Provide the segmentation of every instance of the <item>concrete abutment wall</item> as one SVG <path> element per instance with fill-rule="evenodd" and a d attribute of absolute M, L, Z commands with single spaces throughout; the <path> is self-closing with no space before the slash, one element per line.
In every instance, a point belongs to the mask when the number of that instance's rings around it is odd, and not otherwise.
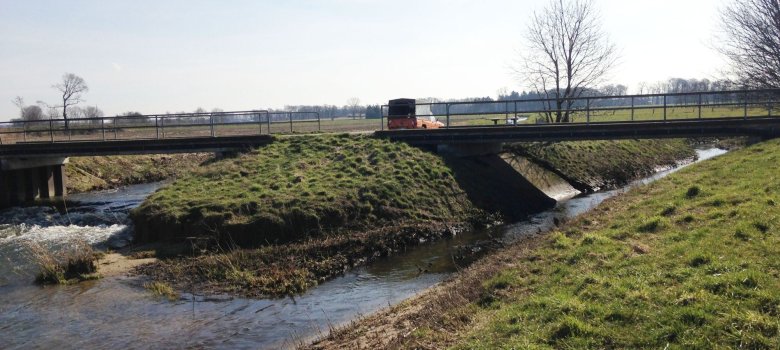
<path fill-rule="evenodd" d="M 56 197 L 64 197 L 67 193 L 66 187 L 67 181 L 64 168 L 68 158 L 36 158 L 35 160 L 15 159 L 8 159 L 0 160 L 0 209 L 21 205 L 38 200 L 50 199 Z"/>

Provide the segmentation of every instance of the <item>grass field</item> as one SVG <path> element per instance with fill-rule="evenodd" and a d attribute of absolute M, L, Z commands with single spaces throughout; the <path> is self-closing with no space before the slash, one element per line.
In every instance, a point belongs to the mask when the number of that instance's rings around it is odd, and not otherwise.
<path fill-rule="evenodd" d="M 624 195 L 604 202 L 593 212 L 546 236 L 527 240 L 489 257 L 435 291 L 388 312 L 365 326 L 353 328 L 363 342 L 379 341 L 388 330 L 401 335 L 388 341 L 396 347 L 419 348 L 496 349 L 667 348 L 703 349 L 720 348 L 776 349 L 780 346 L 780 207 L 780 179 L 775 168 L 780 156 L 780 140 L 772 140 L 692 166 L 650 185 L 637 188 Z M 385 327 L 384 319 L 393 320 L 395 326 Z"/>

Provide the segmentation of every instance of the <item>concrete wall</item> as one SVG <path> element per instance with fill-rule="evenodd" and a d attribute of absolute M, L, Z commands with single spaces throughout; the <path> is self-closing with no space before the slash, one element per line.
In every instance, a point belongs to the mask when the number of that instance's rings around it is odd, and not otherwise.
<path fill-rule="evenodd" d="M 9 162 L 4 160 L 0 162 L 0 209 L 20 205 L 38 200 L 44 200 L 56 197 L 64 197 L 66 194 L 66 185 L 67 179 L 64 171 L 65 161 L 61 159 L 51 161 L 59 164 L 48 164 L 37 162 L 34 164 L 25 164 L 29 166 L 24 168 L 23 163 L 15 162 Z"/>

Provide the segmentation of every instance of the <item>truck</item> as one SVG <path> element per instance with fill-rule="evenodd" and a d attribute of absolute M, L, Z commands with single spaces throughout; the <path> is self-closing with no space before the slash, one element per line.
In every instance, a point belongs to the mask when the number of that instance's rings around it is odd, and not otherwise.
<path fill-rule="evenodd" d="M 421 116 L 416 114 L 416 99 L 401 98 L 399 99 L 390 100 L 388 104 L 388 122 L 387 126 L 389 130 L 400 129 L 434 129 L 443 127 L 445 125 L 440 122 L 432 115 L 426 116 Z"/>

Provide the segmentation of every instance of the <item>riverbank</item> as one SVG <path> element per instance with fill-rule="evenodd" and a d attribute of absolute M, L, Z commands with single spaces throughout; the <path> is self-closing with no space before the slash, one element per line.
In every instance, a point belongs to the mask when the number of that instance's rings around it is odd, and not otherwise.
<path fill-rule="evenodd" d="M 207 162 L 214 159 L 214 155 L 210 153 L 194 153 L 192 154 L 143 155 L 115 156 L 71 157 L 65 168 L 69 193 L 80 193 L 99 190 L 112 189 L 129 185 L 156 182 L 176 178 L 191 172 Z"/>
<path fill-rule="evenodd" d="M 688 140 L 680 139 L 668 140 L 628 140 L 606 141 L 550 142 L 520 143 L 510 144 L 505 147 L 509 156 L 524 157 L 561 177 L 578 190 L 585 193 L 621 187 L 637 179 L 651 175 L 661 169 L 676 166 L 682 161 L 694 159 L 695 153 Z"/>
<path fill-rule="evenodd" d="M 131 213 L 138 242 L 193 242 L 201 247 L 194 257 L 189 249 L 175 257 L 168 257 L 139 271 L 162 283 L 168 283 L 176 288 L 193 287 L 200 291 L 228 293 L 253 297 L 299 293 L 348 269 L 424 241 L 438 239 L 470 226 L 490 222 L 487 214 L 473 205 L 452 171 L 439 156 L 406 145 L 364 136 L 332 135 L 328 136 L 280 138 L 270 145 L 237 157 L 214 162 L 158 191 Z"/>
<path fill-rule="evenodd" d="M 508 247 L 478 262 L 452 279 L 410 300 L 339 330 L 311 347 L 318 349 L 355 348 L 561 348 L 661 348 L 670 347 L 697 348 L 727 347 L 778 348 L 780 300 L 779 236 L 780 210 L 777 205 L 780 188 L 775 169 L 780 148 L 780 141 L 775 140 L 755 145 L 690 167 L 650 185 L 637 188 L 624 195 L 606 201 L 595 211 L 567 224 L 565 228 L 548 235 L 530 238 Z"/>
<path fill-rule="evenodd" d="M 361 136 L 284 137 L 268 146 L 238 157 L 215 162 L 155 193 L 133 212 L 137 241 L 189 242 L 180 254 L 169 256 L 138 270 L 160 283 L 167 283 L 176 288 L 193 288 L 206 293 L 226 293 L 252 297 L 301 293 L 310 287 L 352 268 L 423 242 L 443 238 L 477 225 L 491 224 L 496 218 L 511 220 L 552 207 L 556 203 L 536 188 L 497 156 L 447 160 L 436 155 L 402 144 Z M 687 144 L 679 142 L 661 150 L 666 157 L 687 156 L 692 150 Z M 660 144 L 639 145 L 630 151 L 647 152 Z M 201 246 L 193 257 L 192 244 Z"/>

